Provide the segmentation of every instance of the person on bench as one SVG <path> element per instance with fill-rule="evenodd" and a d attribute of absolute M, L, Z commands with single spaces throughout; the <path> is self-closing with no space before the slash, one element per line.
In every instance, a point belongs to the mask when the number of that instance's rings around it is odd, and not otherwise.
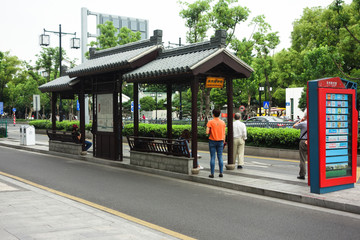
<path fill-rule="evenodd" d="M 81 134 L 78 129 L 78 127 L 75 123 L 73 126 L 72 134 L 75 135 L 81 144 Z M 85 140 L 85 153 L 92 145 L 93 144 L 89 141 Z"/>
<path fill-rule="evenodd" d="M 189 144 L 190 146 L 190 139 L 191 139 L 190 135 L 190 131 L 186 129 L 182 132 L 182 133 L 179 138 L 179 140 L 185 140 L 185 144 L 187 145 L 190 152 L 190 158 L 192 155 L 191 150 Z M 199 169 L 203 169 L 202 165 L 201 167 L 198 160 L 198 167 Z M 201 156 L 199 155 L 196 156 L 199 158 L 201 158 Z"/>

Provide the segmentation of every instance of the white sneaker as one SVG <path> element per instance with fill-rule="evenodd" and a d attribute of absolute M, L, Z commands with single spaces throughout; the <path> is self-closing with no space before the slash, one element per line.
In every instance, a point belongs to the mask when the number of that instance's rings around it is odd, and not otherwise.
<path fill-rule="evenodd" d="M 200 170 L 205 168 L 203 167 L 199 165 L 198 164 L 198 167 Z"/>

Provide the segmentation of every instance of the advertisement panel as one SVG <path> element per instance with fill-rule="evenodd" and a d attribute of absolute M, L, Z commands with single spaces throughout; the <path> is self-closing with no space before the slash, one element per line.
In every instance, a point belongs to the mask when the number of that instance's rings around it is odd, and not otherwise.
<path fill-rule="evenodd" d="M 356 109 L 356 84 L 337 77 L 333 78 L 316 80 L 308 82 L 307 98 L 308 108 L 308 142 L 309 182 L 311 193 L 325 193 L 353 187 L 356 181 L 357 159 L 357 138 L 358 134 L 357 119 L 358 113 Z"/>

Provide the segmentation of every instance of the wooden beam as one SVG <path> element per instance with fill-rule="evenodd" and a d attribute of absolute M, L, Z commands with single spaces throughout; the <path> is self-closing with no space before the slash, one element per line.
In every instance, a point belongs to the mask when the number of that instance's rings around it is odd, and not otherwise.
<path fill-rule="evenodd" d="M 83 152 L 85 148 L 85 100 L 84 87 L 84 83 L 82 80 L 81 87 L 81 92 L 79 95 L 80 113 L 80 130 L 81 136 L 82 148 Z"/>
<path fill-rule="evenodd" d="M 192 114 L 191 112 L 192 119 L 191 128 L 192 136 L 191 147 L 192 157 L 194 158 L 193 163 L 193 167 L 194 169 L 198 167 L 197 152 L 197 146 L 198 140 L 197 135 L 197 114 L 198 116 L 197 107 L 197 99 L 199 87 L 199 81 L 198 77 L 195 77 L 191 83 L 191 90 Z"/>
<path fill-rule="evenodd" d="M 52 116 L 52 130 L 56 130 L 56 108 L 57 98 L 57 94 L 54 92 L 52 92 L 52 100 L 51 104 Z"/>
<path fill-rule="evenodd" d="M 119 76 L 119 82 L 120 86 L 118 86 L 119 88 L 119 97 L 120 101 L 119 112 L 119 120 L 120 118 L 119 127 L 119 160 L 122 161 L 123 161 L 123 134 L 122 136 L 123 122 L 122 105 L 122 83 L 123 83 L 122 79 L 122 75 L 120 73 Z"/>
<path fill-rule="evenodd" d="M 168 139 L 172 139 L 172 87 L 171 83 L 168 83 L 167 86 L 167 137 Z"/>
<path fill-rule="evenodd" d="M 226 82 L 227 102 L 227 111 L 228 133 L 228 137 L 227 141 L 228 145 L 228 165 L 225 167 L 229 170 L 233 170 L 235 166 L 231 166 L 234 165 L 234 161 L 233 148 L 234 150 L 233 137 L 233 86 L 232 79 L 230 78 L 226 78 Z"/>
<path fill-rule="evenodd" d="M 139 136 L 139 111 L 138 106 L 139 102 L 138 83 L 134 83 L 133 86 L 134 105 L 134 119 L 133 117 L 134 125 L 134 136 Z"/>

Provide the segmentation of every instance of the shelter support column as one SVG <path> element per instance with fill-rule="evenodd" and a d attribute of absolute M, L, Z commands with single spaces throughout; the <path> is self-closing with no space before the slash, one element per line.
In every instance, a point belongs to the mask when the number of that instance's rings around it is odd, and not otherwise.
<path fill-rule="evenodd" d="M 81 136 L 82 148 L 84 151 L 85 147 L 85 100 L 84 87 L 84 83 L 82 83 L 82 89 L 80 94 L 79 95 L 80 113 L 80 130 Z"/>
<path fill-rule="evenodd" d="M 199 172 L 198 166 L 197 151 L 198 138 L 197 137 L 198 133 L 197 128 L 197 114 L 198 116 L 197 107 L 197 99 L 199 87 L 199 79 L 196 77 L 192 80 L 191 85 L 191 100 L 192 106 L 191 104 L 192 111 L 191 115 L 192 119 L 191 128 L 192 135 L 191 140 L 191 149 L 193 160 L 193 166 L 192 173 L 194 174 L 198 174 Z"/>
<path fill-rule="evenodd" d="M 56 108 L 57 98 L 57 94 L 54 92 L 52 92 L 52 100 L 51 104 L 52 116 L 52 130 L 56 130 Z"/>
<path fill-rule="evenodd" d="M 138 83 L 133 83 L 133 87 L 134 105 L 134 120 L 133 118 L 134 124 L 134 136 L 139 136 L 139 111 L 138 107 L 139 103 Z"/>
<path fill-rule="evenodd" d="M 118 135 L 119 141 L 119 160 L 122 161 L 123 161 L 123 136 L 122 132 L 123 126 L 123 116 L 122 112 L 123 108 L 122 103 L 122 83 L 123 83 L 121 79 L 122 79 L 122 76 L 120 74 L 119 79 L 119 92 L 119 104 L 120 104 L 118 108 L 119 114 L 119 127 L 118 125 L 119 131 L 119 137 Z"/>
<path fill-rule="evenodd" d="M 228 136 L 227 140 L 228 144 L 228 164 L 226 165 L 226 169 L 229 170 L 234 170 L 235 168 L 234 159 L 233 148 L 234 150 L 233 139 L 233 90 L 232 79 L 230 78 L 226 78 L 226 82 L 227 102 L 227 107 L 228 105 L 227 112 L 228 132 Z"/>
<path fill-rule="evenodd" d="M 114 154 L 114 160 L 119 160 L 119 150 L 121 145 L 119 144 L 120 140 L 120 133 L 121 129 L 119 125 L 119 103 L 118 99 L 119 85 L 120 84 L 118 80 L 117 82 L 117 76 L 116 73 L 113 77 L 115 78 L 113 79 L 114 85 L 114 89 L 115 87 L 113 94 L 113 126 L 115 147 L 114 148 L 115 153 Z"/>
<path fill-rule="evenodd" d="M 167 137 L 168 139 L 172 139 L 172 98 L 171 100 L 172 94 L 172 87 L 171 83 L 168 83 L 167 86 Z"/>

